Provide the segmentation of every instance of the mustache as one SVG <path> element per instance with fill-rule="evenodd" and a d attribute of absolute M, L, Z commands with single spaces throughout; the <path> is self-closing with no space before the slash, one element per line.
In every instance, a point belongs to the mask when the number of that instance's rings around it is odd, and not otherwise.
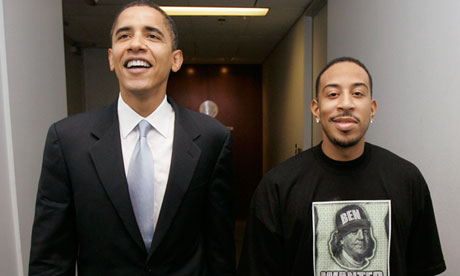
<path fill-rule="evenodd" d="M 334 121 L 338 119 L 339 118 L 349 117 L 354 119 L 355 121 L 359 123 L 360 121 L 361 120 L 350 112 L 351 111 L 346 110 L 341 113 L 332 117 L 328 120 L 333 121 Z"/>

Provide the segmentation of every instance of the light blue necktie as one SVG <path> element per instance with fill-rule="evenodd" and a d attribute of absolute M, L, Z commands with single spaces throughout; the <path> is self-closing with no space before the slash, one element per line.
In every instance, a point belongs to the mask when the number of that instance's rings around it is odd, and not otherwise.
<path fill-rule="evenodd" d="M 149 251 L 153 236 L 154 230 L 153 212 L 154 210 L 154 185 L 153 156 L 147 141 L 147 135 L 152 126 L 145 120 L 143 120 L 138 123 L 139 137 L 130 162 L 127 179 L 128 180 L 129 192 L 134 212 L 136 217 L 137 223 L 142 235 L 146 249 Z"/>

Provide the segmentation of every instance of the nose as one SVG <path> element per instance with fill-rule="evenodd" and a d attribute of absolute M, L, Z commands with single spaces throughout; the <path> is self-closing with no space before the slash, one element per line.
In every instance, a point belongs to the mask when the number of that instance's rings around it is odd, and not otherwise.
<path fill-rule="evenodd" d="M 357 238 L 357 239 L 361 240 L 364 239 L 364 234 L 362 229 L 359 229 L 356 236 Z"/>
<path fill-rule="evenodd" d="M 343 110 L 350 110 L 354 108 L 354 103 L 353 98 L 351 94 L 352 93 L 343 93 L 340 98 L 339 104 L 339 108 Z"/>
<path fill-rule="evenodd" d="M 128 50 L 130 51 L 134 51 L 135 52 L 144 50 L 145 48 L 144 40 L 142 36 L 140 35 L 134 35 L 130 41 L 129 48 Z"/>

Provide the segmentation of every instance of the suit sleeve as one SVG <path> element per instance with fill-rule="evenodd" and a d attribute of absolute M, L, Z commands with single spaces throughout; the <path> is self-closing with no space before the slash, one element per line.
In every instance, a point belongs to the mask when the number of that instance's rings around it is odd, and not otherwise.
<path fill-rule="evenodd" d="M 49 130 L 45 145 L 41 175 L 39 181 L 36 203 L 35 216 L 33 224 L 29 268 L 29 275 L 75 275 L 75 263 L 77 252 L 77 243 L 75 229 L 75 215 L 70 184 L 62 149 L 57 133 L 55 125 L 52 125 Z"/>
<path fill-rule="evenodd" d="M 238 276 L 277 276 L 287 274 L 284 270 L 283 242 L 281 227 L 279 221 L 279 200 L 278 195 L 272 181 L 266 175 L 257 188 L 251 201 L 251 205 L 246 227 L 246 232 L 238 268 Z"/>
<path fill-rule="evenodd" d="M 210 186 L 209 187 L 206 214 L 207 221 L 206 226 L 206 244 L 207 264 L 210 271 L 209 275 L 235 275 L 235 255 L 234 232 L 234 185 L 231 133 L 228 131 L 224 142 L 221 148 L 219 156 L 213 170 Z"/>

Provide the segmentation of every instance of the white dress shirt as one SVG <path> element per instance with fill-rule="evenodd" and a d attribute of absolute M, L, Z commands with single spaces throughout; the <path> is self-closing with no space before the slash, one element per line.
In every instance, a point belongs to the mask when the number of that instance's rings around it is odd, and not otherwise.
<path fill-rule="evenodd" d="M 165 192 L 168 180 L 171 162 L 174 133 L 175 114 L 173 108 L 167 101 L 166 96 L 154 112 L 145 118 L 134 111 L 129 105 L 125 103 L 120 94 L 117 105 L 120 130 L 121 143 L 125 174 L 127 174 L 132 155 L 140 133 L 136 127 L 139 122 L 144 119 L 148 121 L 153 127 L 147 136 L 149 146 L 152 152 L 154 165 L 152 169 L 154 170 L 154 212 L 153 216 L 154 222 L 154 227 L 156 228 L 157 223 Z"/>

